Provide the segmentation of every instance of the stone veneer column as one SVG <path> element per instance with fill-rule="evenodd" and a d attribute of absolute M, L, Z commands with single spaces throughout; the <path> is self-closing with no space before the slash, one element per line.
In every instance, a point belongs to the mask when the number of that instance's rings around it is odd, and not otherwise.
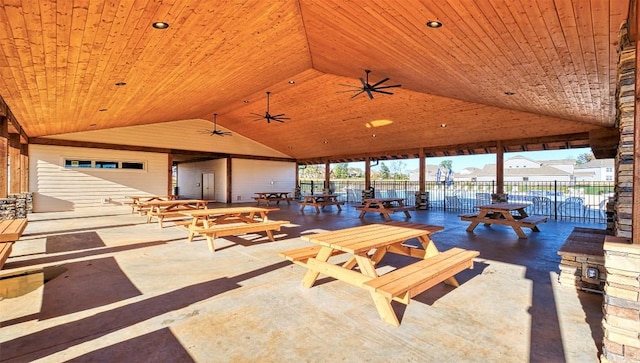
<path fill-rule="evenodd" d="M 605 241 L 604 247 L 605 255 L 605 267 L 608 272 L 604 289 L 605 293 L 603 312 L 604 316 L 602 325 L 604 332 L 603 350 L 601 362 L 640 362 L 640 244 L 631 244 L 630 239 L 610 236 Z"/>
<path fill-rule="evenodd" d="M 640 120 L 635 120 L 635 87 L 636 47 L 627 36 L 628 29 L 624 26 L 621 30 L 620 41 L 621 47 L 618 68 L 617 103 L 617 122 L 620 132 L 620 141 L 615 162 L 616 170 L 614 220 L 615 236 L 607 236 L 603 247 L 605 260 L 606 280 L 604 288 L 603 319 L 602 324 L 604 336 L 601 362 L 611 362 L 640 363 L 640 243 L 631 241 L 632 226 L 634 149 L 634 127 Z"/>

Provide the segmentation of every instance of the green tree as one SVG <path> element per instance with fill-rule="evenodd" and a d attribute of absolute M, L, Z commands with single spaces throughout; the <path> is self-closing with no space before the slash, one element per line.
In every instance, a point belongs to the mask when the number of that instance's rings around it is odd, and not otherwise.
<path fill-rule="evenodd" d="M 348 170 L 348 164 L 346 163 L 339 163 L 334 167 L 333 172 L 333 176 L 338 179 L 344 179 L 349 177 Z"/>
<path fill-rule="evenodd" d="M 583 153 L 577 156 L 576 163 L 577 165 L 581 165 L 589 162 L 595 159 L 594 155 L 591 153 Z"/>
<path fill-rule="evenodd" d="M 452 168 L 452 160 L 444 160 L 440 162 L 439 166 L 445 169 L 451 170 Z"/>
<path fill-rule="evenodd" d="M 381 163 L 380 168 L 380 178 L 383 179 L 390 179 L 391 175 L 390 169 L 389 168 L 385 163 Z"/>
<path fill-rule="evenodd" d="M 390 168 L 393 174 L 393 179 L 398 180 L 403 180 L 408 179 L 408 175 L 405 175 L 403 172 L 406 166 L 406 163 L 400 160 L 396 160 L 391 162 L 391 166 Z"/>

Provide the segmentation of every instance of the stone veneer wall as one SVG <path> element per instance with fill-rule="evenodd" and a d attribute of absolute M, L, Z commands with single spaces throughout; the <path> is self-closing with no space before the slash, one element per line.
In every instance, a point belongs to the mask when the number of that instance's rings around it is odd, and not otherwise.
<path fill-rule="evenodd" d="M 601 362 L 629 362 L 640 363 L 640 242 L 632 243 L 632 213 L 633 169 L 634 165 L 633 154 L 634 148 L 635 76 L 636 58 L 635 45 L 628 40 L 627 30 L 625 26 L 621 30 L 620 42 L 621 46 L 618 67 L 618 82 L 617 93 L 618 105 L 617 120 L 620 133 L 620 140 L 615 162 L 616 170 L 614 221 L 615 236 L 605 237 L 604 251 L 606 278 L 604 289 L 603 316 L 602 326 L 604 334 Z"/>

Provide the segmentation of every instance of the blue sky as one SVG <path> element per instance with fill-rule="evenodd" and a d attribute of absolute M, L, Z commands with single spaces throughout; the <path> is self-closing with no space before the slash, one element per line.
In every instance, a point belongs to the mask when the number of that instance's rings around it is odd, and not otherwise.
<path fill-rule="evenodd" d="M 467 167 L 474 167 L 481 168 L 486 164 L 496 164 L 496 154 L 484 154 L 482 155 L 470 155 L 427 158 L 427 165 L 438 165 L 445 160 L 451 160 L 453 172 L 458 172 Z M 571 159 L 575 159 L 580 155 L 586 153 L 592 153 L 591 148 L 578 148 L 574 149 L 570 149 L 543 151 L 517 152 L 504 154 L 504 160 L 508 159 L 518 155 L 534 160 L 548 160 Z M 405 163 L 404 171 L 409 171 L 418 168 L 418 160 L 414 159 L 408 160 L 400 160 Z M 382 161 L 388 166 L 393 161 Z"/>

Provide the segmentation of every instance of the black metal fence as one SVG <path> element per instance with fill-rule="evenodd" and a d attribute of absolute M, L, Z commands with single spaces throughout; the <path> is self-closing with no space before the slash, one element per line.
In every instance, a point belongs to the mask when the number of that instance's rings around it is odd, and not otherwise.
<path fill-rule="evenodd" d="M 526 211 L 531 215 L 543 215 L 559 220 L 595 223 L 606 223 L 606 203 L 614 191 L 614 182 L 511 182 L 505 181 L 504 191 L 508 194 L 508 202 L 521 202 L 530 204 Z M 476 211 L 475 205 L 491 203 L 491 195 L 495 190 L 495 181 L 490 182 L 457 182 L 450 184 L 445 183 L 427 182 L 424 189 L 428 194 L 427 209 L 454 211 L 464 213 Z M 329 185 L 325 185 L 324 180 L 300 180 L 300 194 L 308 194 L 328 192 L 338 195 L 338 199 L 350 203 L 361 204 L 364 187 L 364 180 L 331 180 Z M 418 181 L 377 180 L 370 182 L 376 197 L 404 197 L 406 205 L 416 205 L 416 192 L 420 191 Z"/>

